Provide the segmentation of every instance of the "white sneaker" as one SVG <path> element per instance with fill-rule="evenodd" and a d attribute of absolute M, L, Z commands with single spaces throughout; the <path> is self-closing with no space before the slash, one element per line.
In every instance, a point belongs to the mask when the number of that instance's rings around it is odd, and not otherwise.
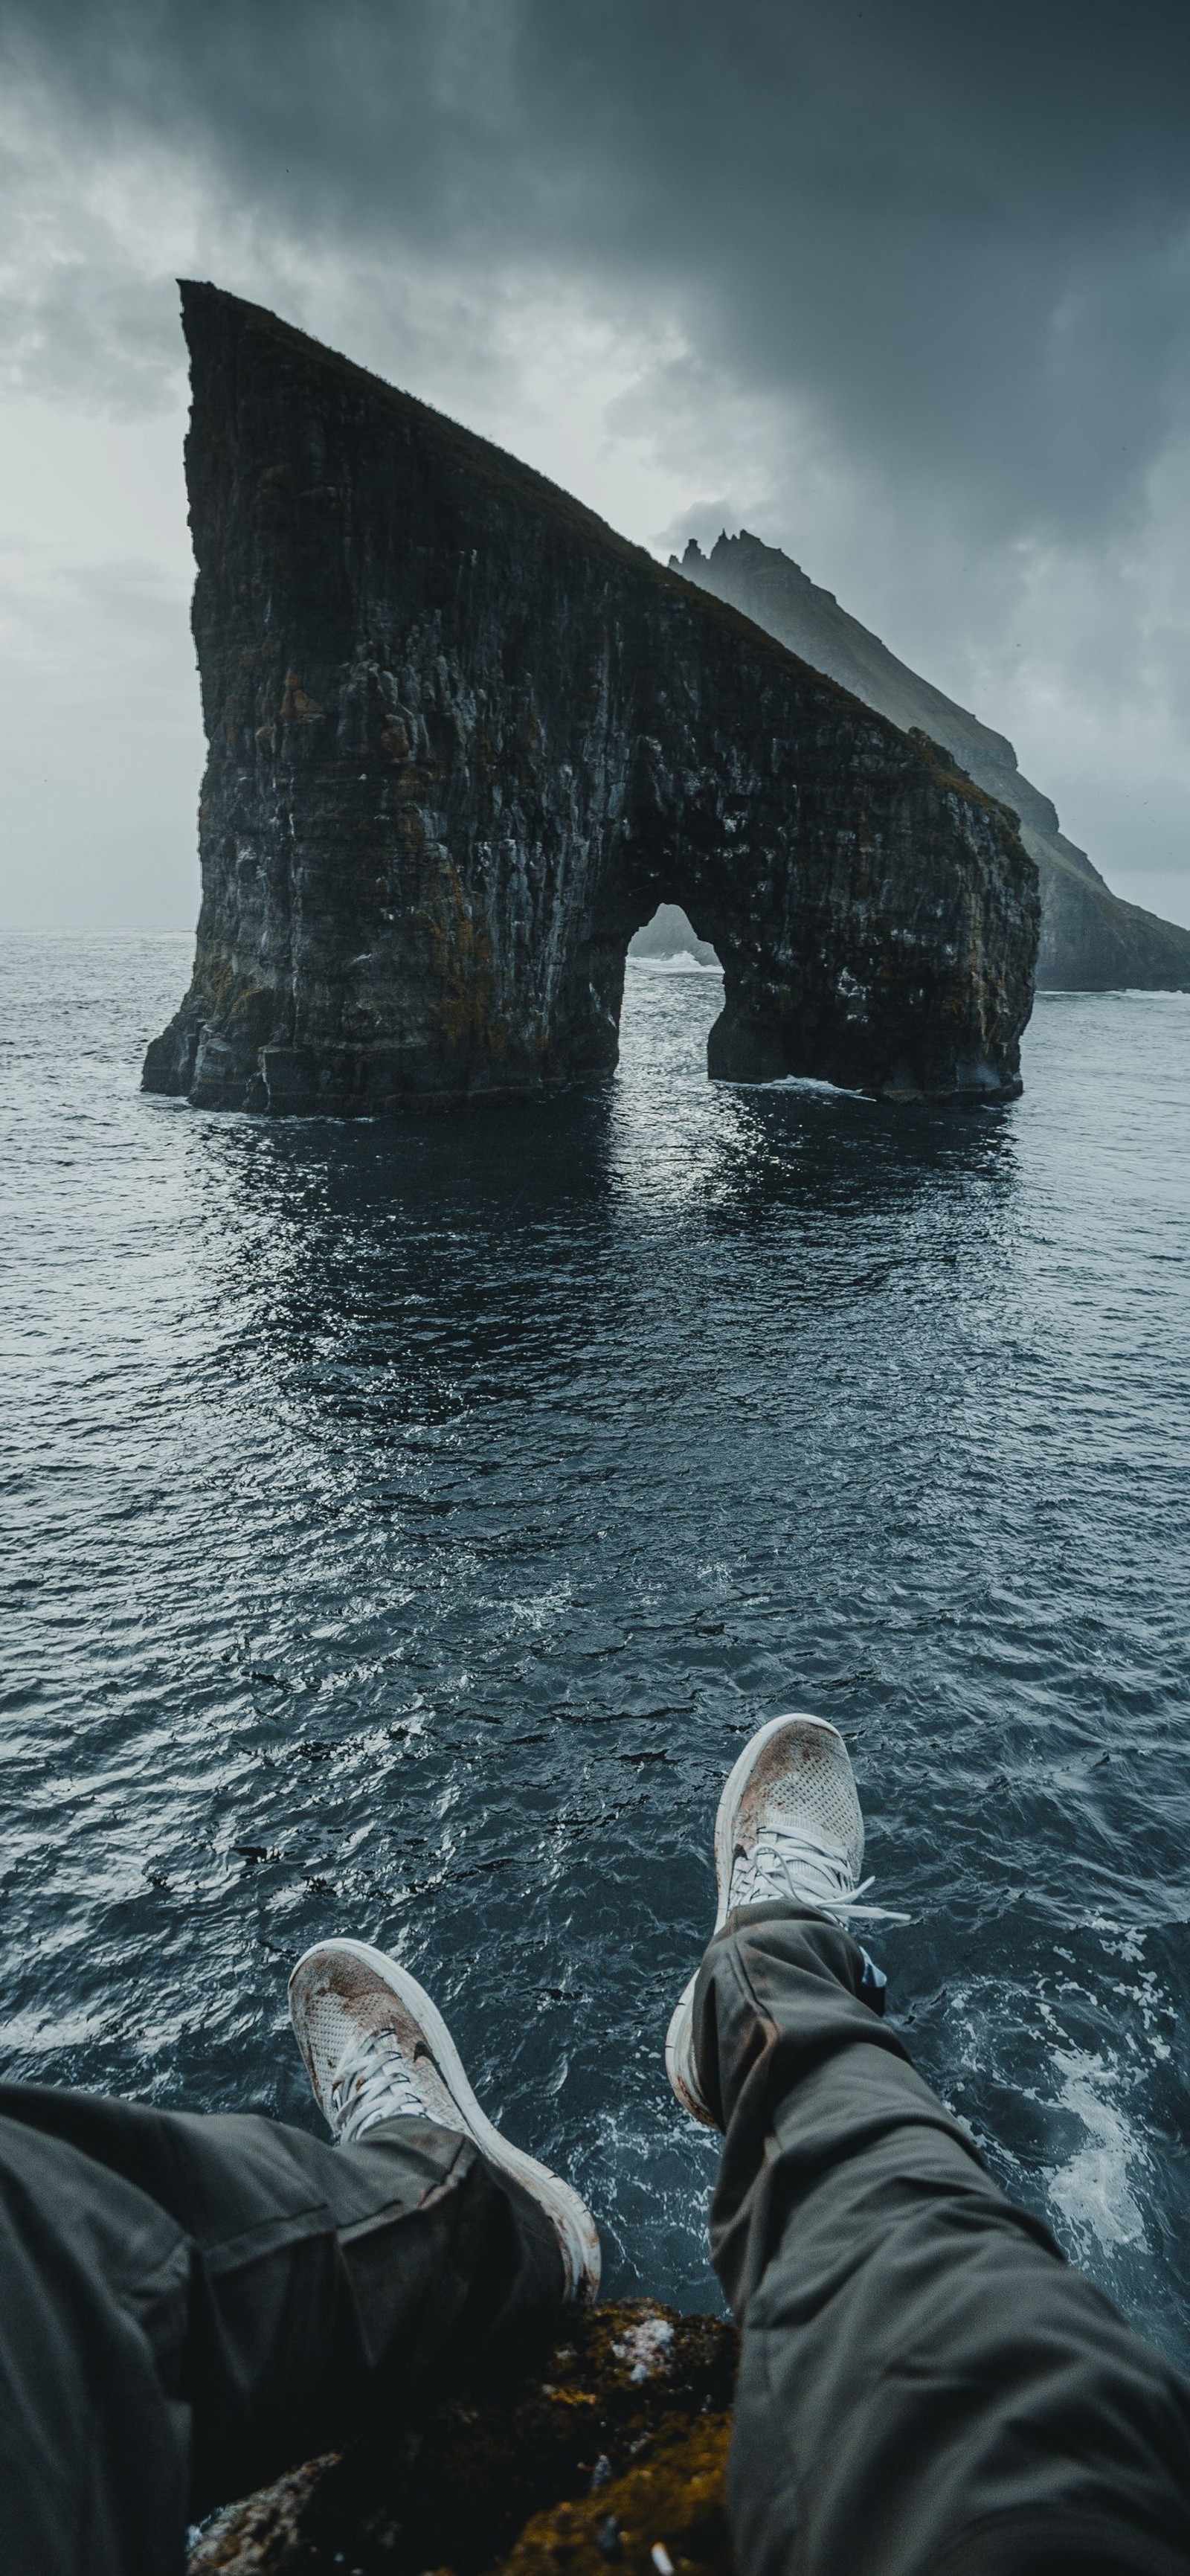
<path fill-rule="evenodd" d="M 860 1901 L 873 1880 L 860 1880 L 864 1850 L 864 1826 L 848 1753 L 839 1731 L 827 1721 L 804 1713 L 774 1717 L 750 1739 L 727 1777 L 720 1799 L 714 1836 L 718 1900 L 716 1933 L 739 1906 L 777 1899 L 837 1916 L 900 1921 L 908 1919 Z M 666 2068 L 677 2099 L 701 2122 L 716 2125 L 701 2093 L 695 2064 L 692 2009 L 697 1970 L 672 2014 L 666 2042 Z"/>
<path fill-rule="evenodd" d="M 480 2109 L 442 2016 L 416 1979 L 389 1956 L 356 1939 L 335 1938 L 316 1944 L 299 1959 L 288 1984 L 291 2019 L 317 2101 L 338 2143 L 355 2143 L 379 2122 L 397 2118 L 427 2120 L 470 2137 L 490 2163 L 525 2187 L 553 2223 L 566 2268 L 568 2301 L 588 2303 L 596 2298 L 602 2261 L 595 2223 L 576 2191 L 504 2139 Z"/>

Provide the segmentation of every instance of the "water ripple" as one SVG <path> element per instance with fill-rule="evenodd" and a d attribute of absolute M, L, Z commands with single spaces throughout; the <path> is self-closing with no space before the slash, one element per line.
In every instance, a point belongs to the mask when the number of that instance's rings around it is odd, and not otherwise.
<path fill-rule="evenodd" d="M 338 1927 L 384 1941 L 435 1987 L 486 2100 L 515 2136 L 574 2173 L 604 2227 L 610 2284 L 706 2303 L 703 2215 L 715 2149 L 671 2103 L 659 2061 L 666 2016 L 710 1918 L 709 1829 L 721 1774 L 754 1724 L 786 1704 L 829 1713 L 853 1744 L 882 1896 L 914 1917 L 883 1943 L 898 2011 L 922 2068 L 971 2125 L 994 2169 L 1169 2350 L 1190 2359 L 1185 2016 L 1190 1908 L 1185 1465 L 1190 1394 L 1187 1004 L 1177 996 L 1042 997 L 1027 1041 L 1025 1098 L 1007 1110 L 900 1112 L 835 1093 L 708 1086 L 701 1065 L 717 979 L 631 968 L 620 1076 L 537 1106 L 382 1126 L 217 1118 L 138 1095 L 139 1054 L 185 983 L 185 942 L 94 938 L 4 945 L 5 1506 L 3 1903 L 5 2071 L 213 2107 L 252 2102 L 316 2126 L 284 2018 L 285 1968 L 301 1944 Z"/>

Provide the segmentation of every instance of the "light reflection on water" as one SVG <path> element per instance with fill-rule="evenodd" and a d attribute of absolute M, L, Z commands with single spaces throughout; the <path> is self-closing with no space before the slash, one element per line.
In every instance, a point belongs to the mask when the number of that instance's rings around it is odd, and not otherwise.
<path fill-rule="evenodd" d="M 718 979 L 631 966 L 621 1075 L 536 1107 L 360 1127 L 205 1116 L 137 1094 L 139 1054 L 186 980 L 183 941 L 11 941 L 5 947 L 5 1492 L 19 1529 L 5 1583 L 4 2070 L 196 2104 L 258 2103 L 315 2126 L 283 2015 L 286 1964 L 317 1933 L 345 1927 L 394 1946 L 444 2003 L 480 2090 L 515 2136 L 574 2173 L 604 2227 L 609 2282 L 705 2303 L 702 2215 L 715 2149 L 672 2105 L 659 2060 L 666 2015 L 711 1913 L 709 1829 L 721 1774 L 751 1727 L 783 1705 L 816 1706 L 845 1727 L 860 1771 L 881 1895 L 916 1918 L 883 1942 L 898 2012 L 923 2069 L 972 2123 L 996 2170 L 1165 2344 L 1187 2358 L 1187 1772 L 1184 1494 L 1190 1351 L 1186 1266 L 1189 1005 L 1177 997 L 1042 997 L 1026 1044 L 1026 1096 L 1007 1110 L 903 1112 L 835 1095 L 708 1086 L 702 1057 Z"/>

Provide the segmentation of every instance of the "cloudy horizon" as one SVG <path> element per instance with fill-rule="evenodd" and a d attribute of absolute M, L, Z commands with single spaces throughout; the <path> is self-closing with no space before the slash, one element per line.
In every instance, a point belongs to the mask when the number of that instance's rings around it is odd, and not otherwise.
<path fill-rule="evenodd" d="M 187 395 L 175 276 L 198 275 L 259 301 L 536 465 L 658 556 L 745 526 L 787 551 L 909 664 L 1013 739 L 1020 762 L 1121 896 L 1190 920 L 1190 489 L 1190 22 L 1168 7 L 1010 6 L 976 24 L 929 0 L 889 11 L 773 0 L 678 6 L 675 1 L 348 0 L 332 20 L 309 0 L 101 5 L 0 0 L 3 365 L 5 923 L 9 926 L 191 928 L 196 912 L 195 804 L 203 750 L 188 615 L 191 573 L 180 455 Z"/>

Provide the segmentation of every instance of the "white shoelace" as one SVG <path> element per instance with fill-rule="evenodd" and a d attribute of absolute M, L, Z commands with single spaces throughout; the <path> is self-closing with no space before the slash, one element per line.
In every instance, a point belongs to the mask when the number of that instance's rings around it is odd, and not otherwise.
<path fill-rule="evenodd" d="M 426 2105 L 409 2072 L 404 2058 L 390 2033 L 364 2033 L 350 2043 L 332 2073 L 328 2095 L 341 2142 L 352 2142 L 382 2119 L 401 2117 L 426 2118 Z"/>
<path fill-rule="evenodd" d="M 860 1902 L 875 1880 L 871 1875 L 854 1887 L 850 1882 L 844 1856 L 827 1851 L 817 1841 L 793 1828 L 775 1825 L 762 1829 L 750 1853 L 736 1853 L 730 1881 L 730 1907 L 774 1900 L 811 1903 L 837 1914 L 894 1922 L 905 1922 L 911 1918 L 897 1911 Z"/>

